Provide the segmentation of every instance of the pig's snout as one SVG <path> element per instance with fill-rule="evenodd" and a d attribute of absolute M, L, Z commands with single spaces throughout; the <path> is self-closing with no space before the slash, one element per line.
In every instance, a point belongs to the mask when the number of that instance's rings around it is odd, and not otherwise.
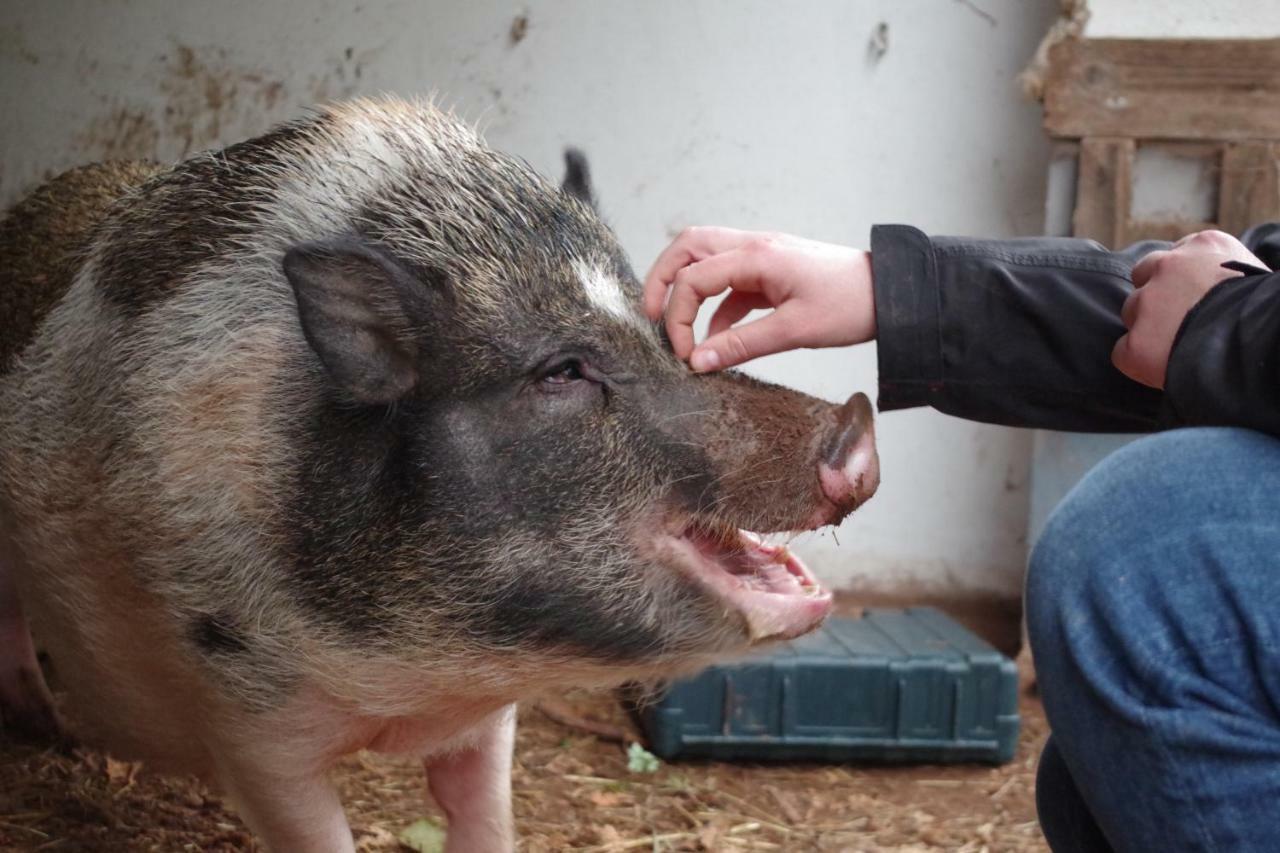
<path fill-rule="evenodd" d="M 834 508 L 823 522 L 836 523 L 871 497 L 879 485 L 879 462 L 875 442 L 872 406 L 865 394 L 856 393 L 837 411 L 835 429 L 825 442 L 818 466 L 818 472 L 822 493 Z"/>

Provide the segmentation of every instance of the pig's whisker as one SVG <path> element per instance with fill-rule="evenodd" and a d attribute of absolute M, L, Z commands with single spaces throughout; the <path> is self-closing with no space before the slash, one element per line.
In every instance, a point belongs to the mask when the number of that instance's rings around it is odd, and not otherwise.
<path fill-rule="evenodd" d="M 664 424 L 679 418 L 710 415 L 714 413 L 714 410 L 709 409 L 705 410 L 700 410 L 696 411 L 682 412 L 667 416 L 658 420 L 657 423 Z"/>

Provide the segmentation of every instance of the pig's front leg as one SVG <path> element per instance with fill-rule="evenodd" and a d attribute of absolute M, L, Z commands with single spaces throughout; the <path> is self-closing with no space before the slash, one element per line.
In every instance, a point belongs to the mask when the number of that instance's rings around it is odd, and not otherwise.
<path fill-rule="evenodd" d="M 60 733 L 52 698 L 45 684 L 18 596 L 11 563 L 0 548 L 0 719 L 6 727 L 45 737 L 53 737 Z"/>
<path fill-rule="evenodd" d="M 246 754 L 239 757 L 224 755 L 219 759 L 220 782 L 239 815 L 271 853 L 355 853 L 353 838 L 339 797 L 324 772 L 300 773 L 271 766 L 273 759 L 263 754 Z"/>
<path fill-rule="evenodd" d="M 446 853 L 509 853 L 515 849 L 515 842 L 511 798 L 511 770 L 516 718 L 514 704 L 501 710 L 488 721 L 482 734 L 465 748 L 429 759 L 425 762 L 430 791 L 448 819 Z"/>

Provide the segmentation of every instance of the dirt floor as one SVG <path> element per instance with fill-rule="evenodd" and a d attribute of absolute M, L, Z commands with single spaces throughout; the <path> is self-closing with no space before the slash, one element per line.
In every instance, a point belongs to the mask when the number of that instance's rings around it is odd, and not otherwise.
<path fill-rule="evenodd" d="M 1034 816 L 1033 785 L 1036 758 L 1048 732 L 1039 702 L 1025 691 L 1020 701 L 1023 724 L 1016 760 L 1002 767 L 970 766 L 881 767 L 845 765 L 744 766 L 719 763 L 664 764 L 654 773 L 630 772 L 624 744 L 610 740 L 609 733 L 634 733 L 630 719 L 611 696 L 573 693 L 546 702 L 554 716 L 592 722 L 606 737 L 554 720 L 540 707 L 522 707 L 514 776 L 515 807 L 522 851 L 672 851 L 705 850 L 1011 852 L 1046 851 Z M 259 849 L 217 798 L 194 781 L 151 777 L 141 768 L 83 749 L 65 750 L 4 740 L 0 735 L 0 851 L 251 851 Z M 409 850 L 398 839 L 417 820 L 439 817 L 425 794 L 422 772 L 411 762 L 360 753 L 344 762 L 338 775 L 348 815 L 362 852 Z M 1016 644 L 1017 629 L 981 610 L 957 613 L 999 645 Z"/>

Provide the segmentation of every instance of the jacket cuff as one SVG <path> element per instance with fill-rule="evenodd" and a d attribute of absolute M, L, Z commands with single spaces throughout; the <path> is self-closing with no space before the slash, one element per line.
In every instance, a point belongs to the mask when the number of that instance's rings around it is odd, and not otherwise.
<path fill-rule="evenodd" d="M 1257 283 L 1259 273 L 1226 279 L 1208 290 L 1200 300 L 1188 311 L 1174 337 L 1166 369 L 1164 392 L 1160 416 L 1160 425 L 1165 428 L 1219 424 L 1224 422 L 1213 401 L 1224 392 L 1230 393 L 1236 389 L 1226 387 L 1233 377 L 1221 366 L 1232 361 L 1223 351 L 1230 342 L 1222 328 L 1220 303 L 1231 303 L 1240 291 L 1251 290 Z"/>
<path fill-rule="evenodd" d="M 930 401 L 930 392 L 940 390 L 942 382 L 939 339 L 939 314 L 936 267 L 932 244 L 927 235 L 914 227 L 902 225 L 876 225 L 871 232 L 872 271 L 877 330 L 877 346 L 879 373 L 878 408 L 882 411 L 925 405 Z"/>

